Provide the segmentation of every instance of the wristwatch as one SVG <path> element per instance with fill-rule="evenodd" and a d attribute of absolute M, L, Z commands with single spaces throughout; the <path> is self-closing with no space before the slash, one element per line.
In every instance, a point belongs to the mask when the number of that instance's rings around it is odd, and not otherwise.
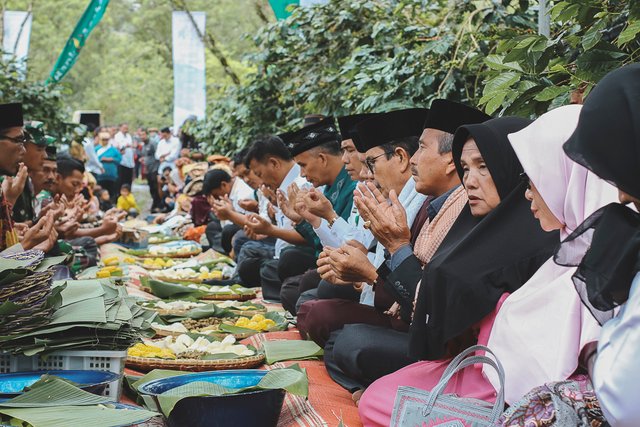
<path fill-rule="evenodd" d="M 335 215 L 332 219 L 328 221 L 328 226 L 330 230 L 332 227 L 339 217 L 338 215 Z"/>

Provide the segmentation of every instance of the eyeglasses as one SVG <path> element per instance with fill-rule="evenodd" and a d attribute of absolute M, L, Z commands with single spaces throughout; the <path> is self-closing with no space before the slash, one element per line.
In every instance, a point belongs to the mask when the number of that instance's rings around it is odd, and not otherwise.
<path fill-rule="evenodd" d="M 22 144 L 24 145 L 25 143 L 30 141 L 30 137 L 23 133 L 17 137 L 11 137 L 7 135 L 0 135 L 0 139 L 4 139 L 12 142 L 18 144 Z"/>
<path fill-rule="evenodd" d="M 379 155 L 374 157 L 368 157 L 365 159 L 365 163 L 370 172 L 373 173 L 375 172 L 375 164 L 377 160 L 378 159 L 383 156 L 391 154 L 394 154 L 394 151 L 386 151 Z"/>
<path fill-rule="evenodd" d="M 531 190 L 531 182 L 527 174 L 523 172 L 523 173 L 520 174 L 519 177 L 522 182 L 526 182 L 527 189 L 530 190 Z"/>

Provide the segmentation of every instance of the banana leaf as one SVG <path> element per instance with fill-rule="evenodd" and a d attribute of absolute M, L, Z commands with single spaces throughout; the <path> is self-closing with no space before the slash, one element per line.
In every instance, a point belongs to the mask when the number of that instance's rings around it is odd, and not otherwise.
<path fill-rule="evenodd" d="M 221 386 L 213 383 L 202 381 L 195 381 L 170 390 L 156 397 L 160 407 L 154 410 L 160 409 L 168 418 L 176 403 L 185 398 L 199 396 L 219 396 L 229 394 L 235 394 L 258 390 L 275 389 L 282 389 L 299 396 L 308 397 L 308 379 L 305 371 L 296 365 L 287 368 L 270 370 L 261 380 L 256 386 L 243 388 L 230 388 Z M 138 380 L 134 385 L 139 386 L 145 383 Z M 145 399 L 145 402 L 151 403 L 151 399 Z M 150 381 L 145 378 L 145 382 Z"/>
<path fill-rule="evenodd" d="M 141 284 L 146 285 L 150 288 L 152 294 L 161 298 L 177 298 L 186 296 L 191 297 L 200 297 L 207 294 L 205 292 L 179 284 L 166 282 L 153 279 L 141 280 Z"/>
<path fill-rule="evenodd" d="M 42 408 L 0 408 L 0 414 L 12 418 L 11 422 L 18 420 L 25 422 L 34 427 L 86 426 L 97 427 L 115 427 L 136 424 L 160 414 L 142 409 L 137 410 L 129 409 L 117 409 L 112 405 L 95 405 L 93 406 L 62 406 Z"/>
<path fill-rule="evenodd" d="M 17 397 L 0 403 L 0 416 L 9 417 L 25 422 L 35 427 L 52 427 L 64 425 L 74 426 L 79 425 L 87 425 L 105 427 L 112 427 L 139 422 L 160 414 L 144 410 L 131 410 L 115 409 L 108 403 L 110 399 L 87 392 L 58 377 L 45 375 L 42 379 L 31 386 L 30 390 Z"/>
<path fill-rule="evenodd" d="M 284 341 L 265 341 L 263 344 L 263 349 L 265 353 L 267 365 L 282 361 L 318 359 L 323 355 L 323 349 L 314 342 L 312 341 L 293 341 L 288 340 Z"/>
<path fill-rule="evenodd" d="M 167 322 L 172 323 L 179 322 L 186 319 L 200 319 L 213 317 L 222 318 L 234 318 L 238 316 L 232 313 L 213 304 L 207 304 L 209 305 L 194 308 L 181 315 L 159 315 L 160 318 Z"/>
<path fill-rule="evenodd" d="M 61 264 L 62 263 L 66 261 L 67 257 L 67 255 L 60 255 L 62 256 L 48 257 L 44 258 L 43 260 L 38 266 L 35 271 L 37 272 L 41 272 L 46 270 L 52 266 Z"/>
<path fill-rule="evenodd" d="M 283 331 L 288 329 L 288 321 L 283 316 L 276 312 L 269 312 L 262 314 L 265 318 L 273 320 L 275 322 L 275 326 L 269 328 L 266 332 Z M 219 330 L 222 332 L 236 334 L 254 334 L 260 332 L 253 329 L 241 327 L 238 326 L 225 324 L 224 323 L 219 326 Z"/>

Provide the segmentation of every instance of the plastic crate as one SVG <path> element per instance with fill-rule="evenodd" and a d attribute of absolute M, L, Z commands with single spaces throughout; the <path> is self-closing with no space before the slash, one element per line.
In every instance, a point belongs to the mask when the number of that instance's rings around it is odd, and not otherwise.
<path fill-rule="evenodd" d="M 121 375 L 123 374 L 127 355 L 127 351 L 80 351 L 69 350 L 65 351 L 59 351 L 43 356 L 32 356 L 0 354 L 0 373 L 7 373 L 25 371 L 52 370 L 79 370 L 110 371 Z M 109 384 L 102 395 L 113 398 L 114 401 L 118 401 L 121 395 L 123 378 Z"/>

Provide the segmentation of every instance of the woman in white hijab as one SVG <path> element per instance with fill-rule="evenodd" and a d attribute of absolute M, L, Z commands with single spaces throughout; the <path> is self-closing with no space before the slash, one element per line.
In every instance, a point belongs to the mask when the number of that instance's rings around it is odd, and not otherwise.
<path fill-rule="evenodd" d="M 599 340 L 600 326 L 582 303 L 571 279 L 576 268 L 559 266 L 550 258 L 527 283 L 507 298 L 499 311 L 487 343 L 505 368 L 505 401 L 513 405 L 534 387 L 551 382 L 565 380 L 576 373 L 582 351 L 588 344 Z M 511 134 L 509 138 L 530 182 L 526 196 L 531 202 L 532 213 L 545 231 L 559 229 L 563 240 L 594 211 L 618 199 L 615 188 L 566 156 L 561 146 L 571 135 L 577 126 L 581 105 L 571 105 L 552 110 L 521 131 Z M 504 424 L 515 425 L 527 421 L 527 425 L 564 425 L 559 419 L 564 416 L 576 416 L 575 413 L 562 414 L 543 404 L 540 412 L 512 413 Z M 580 376 L 573 385 L 577 391 L 591 388 L 586 377 Z M 497 376 L 487 368 L 484 373 L 496 388 L 500 385 Z"/>

